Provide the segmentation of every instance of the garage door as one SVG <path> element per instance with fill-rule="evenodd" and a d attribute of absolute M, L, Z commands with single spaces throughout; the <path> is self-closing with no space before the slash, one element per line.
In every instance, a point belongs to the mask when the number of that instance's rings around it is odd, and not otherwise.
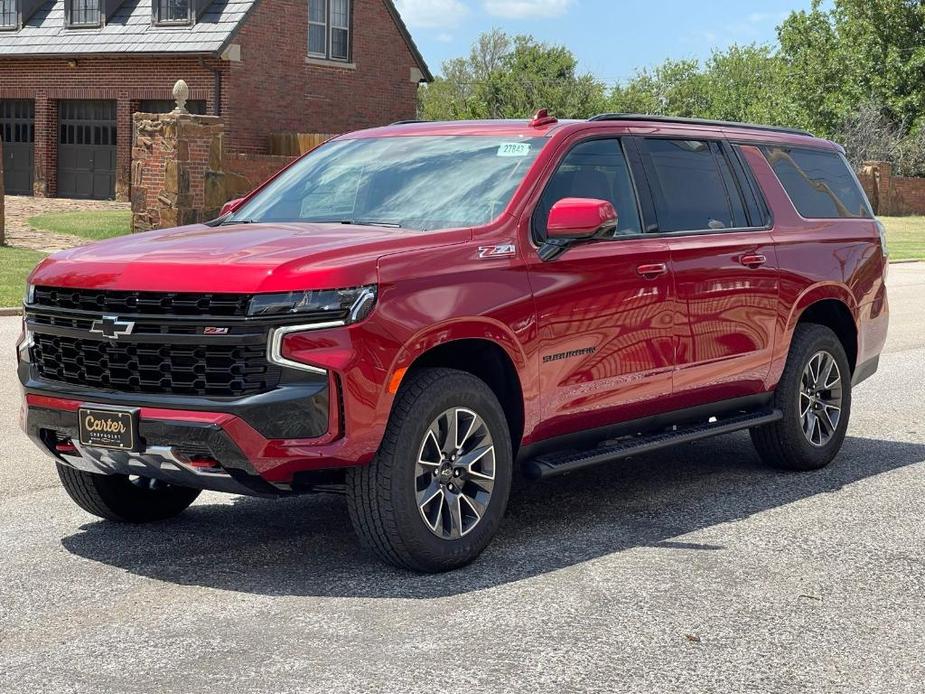
<path fill-rule="evenodd" d="M 58 181 L 57 190 L 59 197 L 102 199 L 113 199 L 115 194 L 116 142 L 116 101 L 75 101 L 60 101 L 59 114 Z"/>
<path fill-rule="evenodd" d="M 0 100 L 0 133 L 3 139 L 3 169 L 5 190 L 7 194 L 20 195 L 33 195 L 34 147 L 34 102 L 30 100 Z"/>

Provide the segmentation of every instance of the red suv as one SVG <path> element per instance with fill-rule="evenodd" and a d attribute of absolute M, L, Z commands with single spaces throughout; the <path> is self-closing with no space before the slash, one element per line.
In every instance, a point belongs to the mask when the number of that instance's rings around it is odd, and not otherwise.
<path fill-rule="evenodd" d="M 500 527 L 514 474 L 545 478 L 714 435 L 748 429 L 762 459 L 783 469 L 810 470 L 827 465 L 840 450 L 848 426 L 852 387 L 875 373 L 888 329 L 884 235 L 840 147 L 806 133 L 760 126 L 613 114 L 561 123 L 541 112 L 533 121 L 407 123 L 341 136 L 303 157 L 212 223 L 138 234 L 56 254 L 43 262 L 30 277 L 18 370 L 25 392 L 23 428 L 55 460 L 61 480 L 75 502 L 90 513 L 115 521 L 156 521 L 179 514 L 205 489 L 263 496 L 345 491 L 354 527 L 365 544 L 388 562 L 421 571 L 451 570 L 476 558 Z"/>

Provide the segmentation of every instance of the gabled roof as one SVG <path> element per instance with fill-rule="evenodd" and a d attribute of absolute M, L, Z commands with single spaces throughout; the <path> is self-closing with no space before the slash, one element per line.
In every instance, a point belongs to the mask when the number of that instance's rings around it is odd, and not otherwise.
<path fill-rule="evenodd" d="M 0 31 L 0 57 L 21 55 L 25 56 L 98 54 L 205 53 L 212 54 L 220 52 L 235 32 L 241 22 L 258 0 L 213 0 L 193 26 L 170 27 L 152 25 L 151 0 L 126 0 L 107 19 L 104 27 L 66 29 L 64 17 L 64 0 L 48 0 L 30 17 L 19 31 Z"/>
<path fill-rule="evenodd" d="M 410 50 L 422 73 L 426 82 L 433 82 L 434 78 L 426 62 L 413 39 L 405 23 L 395 5 L 393 0 L 384 0 L 385 4 Z"/>

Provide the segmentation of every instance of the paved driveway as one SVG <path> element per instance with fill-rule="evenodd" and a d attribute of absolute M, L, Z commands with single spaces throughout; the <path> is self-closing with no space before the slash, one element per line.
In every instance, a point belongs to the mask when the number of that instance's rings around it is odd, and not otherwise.
<path fill-rule="evenodd" d="M 353 537 L 342 499 L 325 497 L 272 501 L 206 495 L 177 521 L 143 527 L 125 527 L 98 522 L 68 502 L 49 463 L 15 429 L 18 393 L 10 362 L 18 320 L 0 319 L 0 503 L 0 691 L 7 692 L 642 692 L 921 692 L 925 678 L 925 386 L 925 264 L 892 268 L 893 333 L 878 376 L 857 391 L 850 436 L 835 466 L 812 474 L 780 474 L 761 467 L 746 435 L 736 435 L 526 488 L 515 495 L 500 537 L 475 566 L 434 578 L 390 570 L 361 553 Z"/>

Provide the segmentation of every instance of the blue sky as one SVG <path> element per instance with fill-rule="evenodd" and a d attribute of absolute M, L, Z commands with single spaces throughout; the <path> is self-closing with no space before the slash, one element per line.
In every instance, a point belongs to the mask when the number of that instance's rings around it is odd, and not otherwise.
<path fill-rule="evenodd" d="M 731 43 L 772 42 L 776 39 L 775 28 L 790 11 L 809 8 L 811 0 L 646 0 L 395 0 L 432 72 L 438 74 L 444 59 L 465 55 L 475 37 L 494 26 L 511 33 L 529 33 L 544 41 L 567 45 L 578 56 L 581 70 L 591 72 L 608 83 L 621 81 L 632 75 L 636 68 L 658 64 L 667 58 L 708 57 L 713 49 L 723 49 Z"/>

